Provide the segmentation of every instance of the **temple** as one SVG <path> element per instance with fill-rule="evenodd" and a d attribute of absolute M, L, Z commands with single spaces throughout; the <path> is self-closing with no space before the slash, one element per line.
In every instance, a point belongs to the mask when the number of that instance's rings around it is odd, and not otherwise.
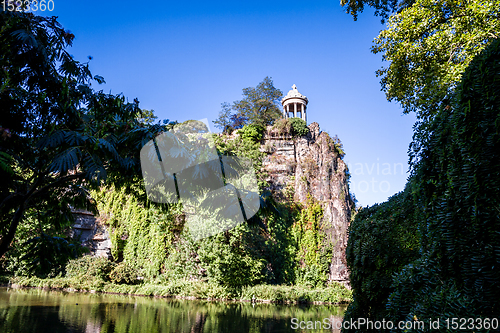
<path fill-rule="evenodd" d="M 283 110 L 283 114 L 284 118 L 297 117 L 303 119 L 307 124 L 306 111 L 308 101 L 307 97 L 299 93 L 295 84 L 292 87 L 292 88 L 282 100 Z"/>

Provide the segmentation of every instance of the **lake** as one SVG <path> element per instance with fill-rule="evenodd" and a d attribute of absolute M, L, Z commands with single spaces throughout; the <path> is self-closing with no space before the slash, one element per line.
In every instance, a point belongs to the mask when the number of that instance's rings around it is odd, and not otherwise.
<path fill-rule="evenodd" d="M 138 332 L 142 333 L 157 332 L 317 332 L 340 332 L 327 326 L 330 322 L 341 321 L 346 306 L 314 305 L 293 305 L 257 304 L 233 302 L 214 302 L 194 300 L 184 300 L 135 296 L 47 291 L 36 289 L 14 289 L 0 288 L 0 333 L 20 332 L 55 333 L 61 332 L 112 333 Z M 300 326 L 307 329 L 307 325 L 316 325 L 316 330 L 300 329 Z"/>

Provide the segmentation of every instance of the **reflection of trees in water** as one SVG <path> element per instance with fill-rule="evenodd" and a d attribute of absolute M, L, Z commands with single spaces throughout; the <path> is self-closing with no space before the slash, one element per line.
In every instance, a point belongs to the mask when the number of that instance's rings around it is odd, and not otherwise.
<path fill-rule="evenodd" d="M 98 323 L 89 320 L 85 328 L 85 333 L 101 333 L 101 324 L 97 322 Z"/>
<path fill-rule="evenodd" d="M 0 332 L 83 332 L 87 333 L 184 332 L 297 332 L 290 327 L 291 318 L 297 318 L 301 321 L 316 321 L 332 317 L 340 319 L 345 309 L 333 306 L 293 306 L 268 304 L 226 303 L 110 295 L 98 295 L 46 292 L 38 290 L 4 292 L 0 289 Z"/>
<path fill-rule="evenodd" d="M 205 314 L 201 313 L 197 313 L 196 316 L 196 321 L 192 328 L 190 332 L 193 333 L 199 333 L 203 332 L 204 325 L 206 320 L 206 318 Z"/>

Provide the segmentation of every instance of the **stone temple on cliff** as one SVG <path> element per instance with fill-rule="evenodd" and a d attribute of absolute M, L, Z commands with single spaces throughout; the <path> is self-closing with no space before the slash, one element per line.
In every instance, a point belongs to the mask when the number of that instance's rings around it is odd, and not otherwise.
<path fill-rule="evenodd" d="M 292 87 L 292 88 L 282 100 L 281 102 L 283 106 L 283 114 L 284 118 L 288 118 L 297 117 L 303 119 L 307 124 L 306 111 L 308 101 L 307 97 L 299 93 L 295 84 Z"/>

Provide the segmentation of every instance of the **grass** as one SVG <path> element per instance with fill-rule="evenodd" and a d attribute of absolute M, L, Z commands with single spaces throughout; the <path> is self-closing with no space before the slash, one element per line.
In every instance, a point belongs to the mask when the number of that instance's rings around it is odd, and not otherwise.
<path fill-rule="evenodd" d="M 159 283 L 144 283 L 132 285 L 124 284 L 116 284 L 98 279 L 84 279 L 76 277 L 60 277 L 45 279 L 34 277 L 17 277 L 10 278 L 11 287 L 28 287 L 43 288 L 72 291 L 113 293 L 162 297 L 171 297 L 218 300 L 250 301 L 276 303 L 290 303 L 294 304 L 301 303 L 334 304 L 349 303 L 352 299 L 352 292 L 342 285 L 336 283 L 328 287 L 312 289 L 300 286 L 268 285 L 260 285 L 245 287 L 240 290 L 235 290 L 222 286 L 200 281 L 177 280 L 173 281 L 163 281 Z"/>
<path fill-rule="evenodd" d="M 251 286 L 243 288 L 240 298 L 242 300 L 251 300 L 253 299 L 258 302 L 294 303 L 319 303 L 334 304 L 349 303 L 352 299 L 352 292 L 339 283 L 333 283 L 330 287 L 311 289 L 307 287 L 299 286 L 271 285 L 261 285 Z"/>

